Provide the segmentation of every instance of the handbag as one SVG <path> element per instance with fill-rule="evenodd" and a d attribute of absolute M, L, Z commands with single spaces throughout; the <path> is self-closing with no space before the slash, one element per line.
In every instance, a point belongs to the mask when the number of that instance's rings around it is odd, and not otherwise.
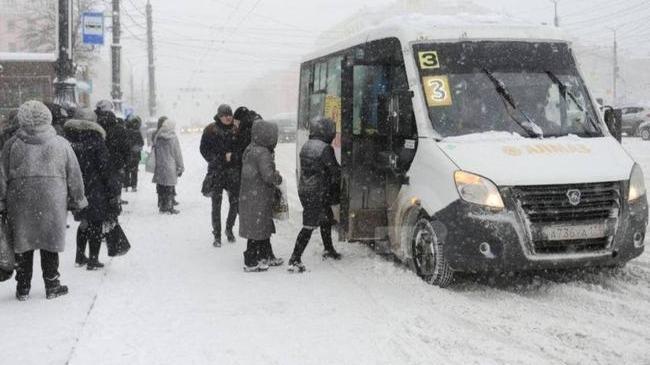
<path fill-rule="evenodd" d="M 212 197 L 214 190 L 215 183 L 215 179 L 216 177 L 214 172 L 208 171 L 203 181 L 201 189 L 201 193 L 206 197 Z"/>
<path fill-rule="evenodd" d="M 285 221 L 289 219 L 289 207 L 287 193 L 287 189 L 284 180 L 279 186 L 275 187 L 274 191 L 273 204 L 273 219 L 280 221 Z"/>
<path fill-rule="evenodd" d="M 0 281 L 5 281 L 11 278 L 15 267 L 15 255 L 12 243 L 10 242 L 7 223 L 5 218 L 3 217 L 0 226 Z"/>
<path fill-rule="evenodd" d="M 156 160 L 155 152 L 155 148 L 152 148 L 147 157 L 145 165 L 145 171 L 149 173 L 153 173 L 155 172 Z"/>
<path fill-rule="evenodd" d="M 125 234 L 118 222 L 114 221 L 108 224 L 107 227 L 108 232 L 106 233 L 107 253 L 109 257 L 122 256 L 126 254 L 130 250 L 131 246 L 128 239 Z"/>

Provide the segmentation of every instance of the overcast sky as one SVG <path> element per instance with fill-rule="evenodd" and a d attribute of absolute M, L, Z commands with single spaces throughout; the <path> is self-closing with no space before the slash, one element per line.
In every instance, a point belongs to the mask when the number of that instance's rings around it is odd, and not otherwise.
<path fill-rule="evenodd" d="M 157 0 L 152 0 L 154 12 L 157 70 L 161 99 L 168 99 L 180 88 L 200 88 L 209 94 L 234 92 L 250 81 L 273 70 L 281 70 L 300 60 L 301 56 L 313 50 L 316 37 L 336 23 L 344 19 L 363 7 L 377 7 L 393 2 L 392 0 Z M 643 0 L 558 0 L 560 23 L 570 32 L 582 37 L 596 48 L 612 49 L 613 32 L 607 27 L 618 28 L 621 53 L 650 57 L 648 41 L 650 27 L 644 19 L 650 18 L 650 2 Z M 145 23 L 143 13 L 146 0 L 123 0 L 124 18 L 124 58 L 140 74 L 146 71 Z M 535 23 L 553 23 L 553 3 L 549 0 L 482 0 L 475 2 L 498 13 L 505 13 Z M 462 0 L 445 0 L 445 4 L 468 3 Z"/>

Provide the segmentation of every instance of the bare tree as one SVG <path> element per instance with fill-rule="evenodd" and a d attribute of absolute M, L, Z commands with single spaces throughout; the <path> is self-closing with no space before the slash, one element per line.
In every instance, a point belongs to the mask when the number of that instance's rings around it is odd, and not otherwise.
<path fill-rule="evenodd" d="M 57 10 L 56 1 L 48 0 L 30 0 L 22 2 L 23 12 L 25 19 L 20 29 L 21 36 L 24 40 L 27 50 L 34 52 L 56 52 L 57 30 Z M 84 45 L 82 41 L 81 33 L 81 16 L 84 12 L 96 9 L 98 4 L 102 3 L 101 0 L 71 0 L 73 4 L 73 44 L 75 63 L 90 66 L 98 59 L 98 52 L 91 46 Z"/>

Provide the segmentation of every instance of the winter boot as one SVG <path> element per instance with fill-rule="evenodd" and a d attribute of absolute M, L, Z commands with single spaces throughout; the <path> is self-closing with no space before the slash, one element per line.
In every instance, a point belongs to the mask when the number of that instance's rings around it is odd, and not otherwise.
<path fill-rule="evenodd" d="M 296 260 L 292 259 L 289 262 L 288 271 L 294 273 L 302 273 L 306 271 L 306 267 L 300 260 Z"/>
<path fill-rule="evenodd" d="M 235 243 L 236 241 L 235 235 L 233 233 L 232 228 L 227 228 L 225 233 L 227 238 L 227 241 L 231 243 Z"/>
<path fill-rule="evenodd" d="M 94 257 L 92 257 L 88 260 L 87 265 L 87 270 L 90 271 L 95 271 L 100 269 L 104 267 L 104 264 L 100 262 L 99 262 L 98 258 Z"/>
<path fill-rule="evenodd" d="M 29 299 L 30 285 L 28 284 L 24 284 L 19 282 L 17 286 L 16 293 L 16 299 L 20 301 L 25 301 Z"/>
<path fill-rule="evenodd" d="M 68 287 L 60 284 L 58 277 L 53 279 L 45 279 L 46 299 L 52 299 L 68 294 Z"/>
<path fill-rule="evenodd" d="M 323 259 L 329 259 L 340 260 L 342 257 L 343 256 L 333 249 L 329 249 L 329 250 L 324 251 L 323 256 L 322 254 Z"/>
<path fill-rule="evenodd" d="M 244 266 L 244 271 L 247 272 L 261 272 L 266 271 L 269 269 L 269 265 L 264 261 L 266 260 L 261 260 L 256 264 L 252 264 L 254 265 L 248 266 L 249 265 Z"/>
<path fill-rule="evenodd" d="M 75 266 L 77 267 L 81 267 L 85 266 L 88 262 L 89 259 L 88 259 L 84 254 L 77 252 L 75 260 Z"/>

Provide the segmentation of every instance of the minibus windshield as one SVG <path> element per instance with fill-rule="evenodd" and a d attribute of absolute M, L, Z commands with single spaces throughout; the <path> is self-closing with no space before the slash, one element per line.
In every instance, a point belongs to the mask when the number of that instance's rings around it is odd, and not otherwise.
<path fill-rule="evenodd" d="M 582 80 L 578 73 L 575 62 L 567 44 L 563 43 L 536 42 L 492 41 L 468 42 L 415 44 L 414 53 L 419 70 L 431 121 L 435 130 L 444 137 L 496 131 L 516 133 L 524 137 L 557 137 L 571 134 L 583 137 L 600 137 L 602 133 L 595 110 L 589 98 Z M 507 99 L 503 94 L 500 90 L 507 90 Z"/>

